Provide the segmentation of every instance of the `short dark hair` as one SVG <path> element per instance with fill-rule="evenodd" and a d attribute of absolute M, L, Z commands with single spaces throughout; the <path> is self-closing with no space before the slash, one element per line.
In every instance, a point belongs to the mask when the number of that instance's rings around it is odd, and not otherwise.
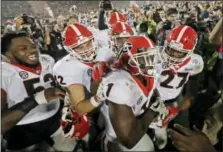
<path fill-rule="evenodd" d="M 166 12 L 167 16 L 168 16 L 172 14 L 178 14 L 178 10 L 177 12 L 176 8 L 170 8 L 167 10 L 167 14 Z"/>
<path fill-rule="evenodd" d="M 1 54 L 5 55 L 5 54 L 9 49 L 11 45 L 12 40 L 16 38 L 23 37 L 29 37 L 26 32 L 12 32 L 4 34 L 2 38 L 1 39 Z"/>
<path fill-rule="evenodd" d="M 71 15 L 67 18 L 69 19 L 73 18 L 78 20 L 78 16 L 76 15 Z"/>

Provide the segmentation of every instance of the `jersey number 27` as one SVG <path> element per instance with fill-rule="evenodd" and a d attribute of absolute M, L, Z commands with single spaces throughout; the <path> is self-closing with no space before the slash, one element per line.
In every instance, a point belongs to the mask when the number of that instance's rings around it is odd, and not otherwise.
<path fill-rule="evenodd" d="M 167 79 L 160 83 L 160 87 L 161 86 L 165 88 L 168 88 L 173 89 L 174 87 L 169 84 L 174 80 L 175 76 L 176 75 L 172 74 L 169 70 L 165 71 L 164 71 L 160 74 L 163 76 L 168 76 Z M 181 77 L 181 80 L 177 87 L 175 88 L 177 89 L 183 86 L 187 80 L 188 74 L 189 73 L 177 73 L 177 75 L 180 79 Z"/>

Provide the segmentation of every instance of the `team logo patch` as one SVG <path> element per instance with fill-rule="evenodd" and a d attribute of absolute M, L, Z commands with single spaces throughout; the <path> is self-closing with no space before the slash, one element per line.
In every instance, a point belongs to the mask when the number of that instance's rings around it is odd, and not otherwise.
<path fill-rule="evenodd" d="M 168 63 L 167 62 L 163 62 L 162 64 L 162 68 L 165 69 L 169 68 L 168 67 Z"/>
<path fill-rule="evenodd" d="M 20 71 L 22 72 L 19 72 L 20 77 L 23 79 L 27 79 L 29 75 L 28 76 L 28 72 L 24 71 Z"/>
<path fill-rule="evenodd" d="M 142 101 L 143 97 L 142 96 L 138 99 L 137 104 L 138 105 L 140 105 Z"/>
<path fill-rule="evenodd" d="M 88 69 L 87 72 L 88 76 L 90 76 L 91 78 L 92 74 L 92 69 Z"/>

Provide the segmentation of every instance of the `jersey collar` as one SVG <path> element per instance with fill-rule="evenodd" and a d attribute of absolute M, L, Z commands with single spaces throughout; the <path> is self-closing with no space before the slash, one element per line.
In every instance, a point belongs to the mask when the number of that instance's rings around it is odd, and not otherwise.
<path fill-rule="evenodd" d="M 132 75 L 131 75 L 133 79 L 136 83 L 140 89 L 141 89 L 145 96 L 148 96 L 153 87 L 154 83 L 154 79 L 155 78 L 151 77 L 146 78 L 147 83 L 146 87 L 136 76 Z"/>
<path fill-rule="evenodd" d="M 177 65 L 173 66 L 170 67 L 170 71 L 175 74 L 177 74 L 177 71 L 184 66 L 188 64 L 188 62 L 192 59 L 190 58 L 187 59 L 183 62 Z"/>
<path fill-rule="evenodd" d="M 8 63 L 15 66 L 26 71 L 31 72 L 35 74 L 40 75 L 42 70 L 42 67 L 40 63 L 36 68 L 31 68 L 26 66 L 18 65 L 20 64 Z"/>

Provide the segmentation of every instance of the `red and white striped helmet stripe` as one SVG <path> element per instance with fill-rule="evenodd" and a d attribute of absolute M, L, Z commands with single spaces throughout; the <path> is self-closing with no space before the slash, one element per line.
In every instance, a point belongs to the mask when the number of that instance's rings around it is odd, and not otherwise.
<path fill-rule="evenodd" d="M 145 36 L 144 36 L 147 41 L 151 47 L 152 48 L 154 48 L 153 42 L 151 42 L 151 40 Z"/>
<path fill-rule="evenodd" d="M 188 26 L 184 26 L 181 30 L 176 40 L 177 43 L 180 43 L 181 39 L 183 36 L 185 32 L 188 28 Z"/>
<path fill-rule="evenodd" d="M 122 21 L 121 24 L 123 31 L 126 31 L 126 26 Z"/>
<path fill-rule="evenodd" d="M 116 20 L 119 21 L 120 21 L 120 18 L 118 13 L 116 12 L 115 11 Z"/>
<path fill-rule="evenodd" d="M 76 26 L 72 24 L 72 25 L 69 26 L 74 30 L 77 35 L 77 36 L 81 36 L 81 34 L 79 30 Z"/>

